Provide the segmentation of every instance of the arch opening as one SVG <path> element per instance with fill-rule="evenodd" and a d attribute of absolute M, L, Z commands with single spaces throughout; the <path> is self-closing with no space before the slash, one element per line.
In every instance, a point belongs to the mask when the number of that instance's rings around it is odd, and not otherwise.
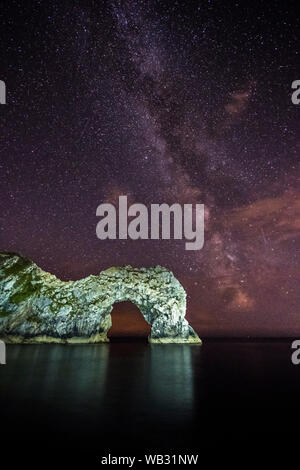
<path fill-rule="evenodd" d="M 131 301 L 121 301 L 113 303 L 113 308 L 110 314 L 112 323 L 110 328 L 107 333 L 108 338 L 112 341 L 116 341 L 120 339 L 135 338 L 147 341 L 148 338 L 151 332 L 151 326 L 145 319 L 139 308 Z"/>

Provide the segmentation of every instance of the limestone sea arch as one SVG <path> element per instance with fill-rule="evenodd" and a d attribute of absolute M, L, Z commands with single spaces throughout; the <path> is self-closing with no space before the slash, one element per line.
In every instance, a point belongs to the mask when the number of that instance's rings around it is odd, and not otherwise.
<path fill-rule="evenodd" d="M 186 292 L 180 283 L 168 269 L 160 266 L 149 268 L 135 268 L 130 266 L 112 267 L 101 272 L 76 281 L 62 281 L 54 275 L 44 271 L 30 260 L 15 253 L 0 253 L 0 338 L 7 342 L 35 343 L 44 342 L 70 343 L 77 342 L 108 342 L 107 333 L 111 325 L 111 312 L 115 303 L 123 301 L 130 301 L 138 307 L 145 319 L 151 326 L 150 343 L 201 343 L 201 340 L 185 318 L 186 310 Z"/>

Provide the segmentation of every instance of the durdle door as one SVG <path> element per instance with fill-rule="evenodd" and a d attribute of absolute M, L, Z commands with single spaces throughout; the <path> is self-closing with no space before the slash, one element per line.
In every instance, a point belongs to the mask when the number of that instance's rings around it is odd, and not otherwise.
<path fill-rule="evenodd" d="M 98 275 L 92 275 L 77 281 L 61 281 L 55 276 L 44 271 L 31 261 L 14 253 L 0 253 L 0 338 L 6 342 L 29 343 L 51 342 L 58 343 L 83 343 L 108 342 L 107 333 L 111 325 L 111 313 L 114 303 L 122 301 L 130 301 L 138 307 L 146 320 L 151 326 L 151 333 L 149 339 L 150 343 L 201 343 L 201 340 L 185 318 L 186 310 L 186 293 L 183 287 L 170 271 L 163 267 L 158 266 L 150 268 L 134 268 L 130 266 L 109 268 Z"/>

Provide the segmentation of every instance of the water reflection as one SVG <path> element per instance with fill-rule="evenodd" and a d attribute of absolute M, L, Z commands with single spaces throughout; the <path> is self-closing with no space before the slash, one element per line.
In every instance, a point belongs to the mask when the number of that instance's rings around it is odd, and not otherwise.
<path fill-rule="evenodd" d="M 165 410 L 176 410 L 180 409 L 182 413 L 192 413 L 194 405 L 194 382 L 192 362 L 192 354 L 193 346 L 175 344 L 165 348 L 165 345 L 151 345 L 151 351 L 150 355 L 151 359 L 151 379 L 149 385 L 149 390 L 153 401 Z M 196 347 L 198 352 L 200 348 Z"/>
<path fill-rule="evenodd" d="M 193 363 L 200 353 L 201 347 L 186 345 L 151 345 L 147 343 L 127 343 L 91 345 L 13 345 L 8 347 L 7 365 L 0 369 L 0 401 L 6 404 L 6 413 L 16 414 L 23 419 L 32 420 L 42 417 L 48 421 L 54 420 L 61 426 L 67 428 L 78 422 L 83 433 L 96 429 L 105 429 L 106 436 L 122 434 L 123 438 L 136 440 L 141 428 L 146 433 L 159 424 L 161 432 L 168 432 L 184 423 L 192 422 L 194 410 L 194 370 Z"/>
<path fill-rule="evenodd" d="M 290 342 L 207 342 L 201 347 L 190 345 L 153 345 L 138 342 L 92 345 L 7 345 L 7 364 L 0 367 L 0 421 L 8 440 L 13 436 L 18 445 L 23 445 L 25 453 L 31 444 L 40 438 L 39 447 L 49 443 L 52 449 L 62 445 L 64 453 L 68 439 L 70 449 L 79 449 L 83 457 L 99 455 L 105 451 L 114 451 L 119 455 L 131 455 L 138 449 L 156 452 L 173 453 L 190 449 L 211 452 L 211 448 L 232 449 L 232 443 L 247 438 L 264 442 L 258 435 L 264 430 L 264 436 L 289 430 L 291 413 L 299 415 L 300 370 L 290 362 Z"/>

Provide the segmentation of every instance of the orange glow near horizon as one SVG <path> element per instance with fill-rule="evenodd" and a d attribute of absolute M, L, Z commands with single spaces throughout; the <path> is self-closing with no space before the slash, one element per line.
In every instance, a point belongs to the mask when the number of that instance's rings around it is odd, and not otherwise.
<path fill-rule="evenodd" d="M 147 323 L 139 309 L 131 302 L 127 301 L 125 302 L 120 302 L 115 304 L 111 313 L 112 321 L 112 325 L 108 333 L 108 337 L 146 337 L 150 334 L 151 326 Z"/>

